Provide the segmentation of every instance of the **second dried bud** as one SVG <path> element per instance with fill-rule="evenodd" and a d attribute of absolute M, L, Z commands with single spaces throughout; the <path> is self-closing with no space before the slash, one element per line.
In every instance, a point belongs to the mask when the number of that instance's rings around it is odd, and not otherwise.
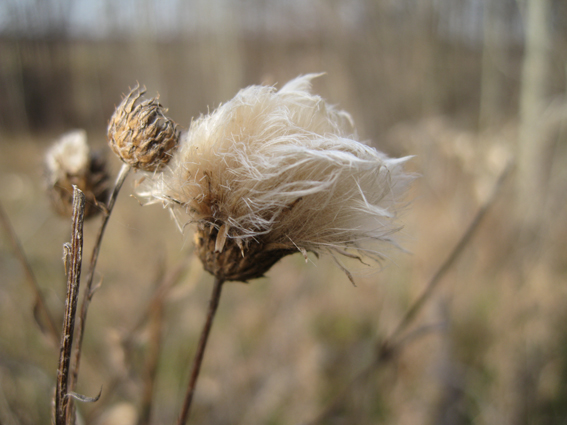
<path fill-rule="evenodd" d="M 65 217 L 71 217 L 73 208 L 73 186 L 75 185 L 85 194 L 87 201 L 85 209 L 85 219 L 93 217 L 102 210 L 99 204 L 104 204 L 108 195 L 108 182 L 109 176 L 106 169 L 105 159 L 100 155 L 91 151 L 87 142 L 87 133 L 83 130 L 75 130 L 64 135 L 47 151 L 45 159 L 47 186 L 49 197 L 56 212 Z"/>
<path fill-rule="evenodd" d="M 136 169 L 152 172 L 158 170 L 168 163 L 173 152 L 177 147 L 180 133 L 175 123 L 165 115 L 166 109 L 158 102 L 157 98 L 149 99 L 142 99 L 145 90 L 136 86 L 119 104 L 111 118 L 108 127 L 108 138 L 111 149 L 126 163 Z"/>

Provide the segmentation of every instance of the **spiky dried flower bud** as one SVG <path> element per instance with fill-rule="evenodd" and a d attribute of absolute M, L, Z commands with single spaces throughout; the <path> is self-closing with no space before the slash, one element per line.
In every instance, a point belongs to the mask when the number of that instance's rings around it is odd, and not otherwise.
<path fill-rule="evenodd" d="M 147 99 L 141 99 L 146 90 L 136 86 L 124 98 L 115 110 L 108 125 L 108 140 L 111 148 L 125 163 L 136 169 L 152 172 L 158 170 L 168 163 L 177 146 L 179 139 L 179 131 L 176 124 L 164 114 L 168 111 L 159 103 L 157 98 Z"/>
<path fill-rule="evenodd" d="M 98 205 L 100 203 L 104 204 L 108 195 L 108 182 L 109 176 L 107 172 L 105 160 L 101 155 L 91 152 L 87 143 L 87 136 L 85 130 L 76 130 L 63 135 L 47 152 L 45 158 L 48 193 L 54 209 L 62 216 L 68 217 L 72 216 L 73 190 L 74 184 L 86 195 L 85 220 L 94 216 L 102 210 Z"/>
<path fill-rule="evenodd" d="M 280 258 L 298 251 L 305 256 L 307 252 L 330 254 L 351 279 L 350 273 L 338 262 L 335 253 L 350 257 L 380 259 L 379 244 L 392 243 L 391 234 L 400 228 L 395 222 L 401 199 L 412 177 L 403 171 L 403 164 L 408 158 L 392 159 L 373 148 L 357 141 L 350 116 L 346 112 L 335 109 L 318 96 L 310 93 L 310 80 L 317 75 L 306 75 L 291 81 L 277 92 L 273 87 L 252 86 L 242 90 L 235 97 L 210 114 L 193 121 L 170 165 L 162 174 L 146 181 L 137 194 L 151 202 L 162 201 L 179 221 L 197 223 L 196 238 L 197 250 L 206 270 L 222 280 L 246 281 L 261 276 Z"/>

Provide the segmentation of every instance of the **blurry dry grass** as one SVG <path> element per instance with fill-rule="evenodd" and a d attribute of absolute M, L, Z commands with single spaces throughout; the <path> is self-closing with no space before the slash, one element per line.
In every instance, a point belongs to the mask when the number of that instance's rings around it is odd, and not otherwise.
<path fill-rule="evenodd" d="M 421 176 L 413 187 L 413 202 L 404 217 L 403 245 L 410 253 L 391 252 L 381 273 L 355 275 L 356 289 L 328 258 L 305 264 L 301 254 L 283 259 L 265 278 L 248 284 L 227 284 L 210 339 L 195 401 L 191 423 L 230 424 L 300 424 L 309 422 L 375 358 L 378 346 L 393 330 L 461 236 L 489 192 L 518 138 L 514 117 L 520 56 L 512 47 L 506 54 L 500 113 L 493 127 L 472 131 L 478 121 L 481 53 L 476 49 L 432 39 L 432 22 L 416 17 L 398 28 L 378 13 L 357 37 L 321 35 L 305 40 L 244 40 L 225 58 L 226 39 L 205 38 L 182 43 L 139 43 L 133 55 L 122 54 L 132 44 L 83 42 L 62 46 L 47 40 L 0 41 L 5 76 L 26 77 L 40 99 L 23 99 L 35 107 L 22 114 L 22 100 L 12 91 L 2 109 L 1 127 L 15 132 L 0 135 L 0 199 L 20 239 L 57 323 L 61 323 L 65 288 L 61 245 L 69 239 L 71 224 L 52 213 L 42 187 L 41 161 L 51 136 L 26 131 L 38 128 L 54 132 L 78 125 L 92 128 L 89 137 L 97 148 L 108 151 L 102 134 L 107 120 L 122 92 L 137 81 L 160 93 L 175 120 L 186 126 L 192 117 L 231 97 L 242 85 L 281 82 L 302 73 L 328 71 L 317 89 L 329 100 L 352 112 L 362 135 L 392 155 L 414 154 L 412 165 Z M 546 205 L 541 208 L 542 224 L 536 237 L 526 238 L 515 215 L 513 175 L 505 184 L 480 229 L 411 328 L 435 324 L 435 330 L 409 343 L 384 367 L 373 371 L 354 384 L 326 424 L 561 424 L 567 414 L 567 291 L 566 130 L 564 117 L 546 128 L 545 137 L 552 139 Z M 108 226 L 95 279 L 103 282 L 90 307 L 77 392 L 91 397 L 104 390 L 99 403 L 78 405 L 79 412 L 92 424 L 134 424 L 142 406 L 147 357 L 153 334 L 148 323 L 134 329 L 151 298 L 160 277 L 186 262 L 189 268 L 164 299 L 160 353 L 151 424 L 174 424 L 186 383 L 189 362 L 205 315 L 212 280 L 193 257 L 191 235 L 181 236 L 165 212 L 156 206 L 143 208 L 127 195 L 136 175 L 129 177 Z M 40 331 L 33 317 L 33 297 L 3 231 L 0 235 L 0 424 L 29 425 L 49 422 L 58 351 Z M 89 253 L 99 224 L 85 223 L 85 252 Z M 559 74 L 565 58 L 558 54 L 553 72 Z M 36 67 L 40 57 L 48 57 L 52 68 Z M 560 93 L 562 78 L 554 78 L 554 94 Z M 119 162 L 112 160 L 114 176 Z"/>
<path fill-rule="evenodd" d="M 384 270 L 371 276 L 358 276 L 356 289 L 327 258 L 306 265 L 299 254 L 283 260 L 265 278 L 248 284 L 228 284 L 213 331 L 196 400 L 193 420 L 197 423 L 304 423 L 313 417 L 374 358 L 377 344 L 394 329 L 401 317 L 460 237 L 503 166 L 514 131 L 482 136 L 489 144 L 485 151 L 476 150 L 480 137 L 456 129 L 440 117 L 394 128 L 389 141 L 403 141 L 404 149 L 417 155 L 413 166 L 423 174 L 414 187 L 414 201 L 405 218 L 404 245 L 412 254 L 392 252 Z M 354 385 L 329 423 L 377 423 L 414 424 L 429 420 L 437 423 L 521 423 L 526 416 L 549 423 L 565 409 L 566 334 L 561 324 L 565 319 L 567 259 L 565 255 L 566 225 L 563 219 L 547 221 L 549 238 L 541 242 L 541 251 L 525 253 L 517 244 L 518 229 L 511 211 L 511 182 L 506 183 L 478 233 L 418 319 L 415 326 L 442 324 L 442 328 L 409 344 L 392 362 Z M 104 241 L 97 273 L 103 284 L 91 307 L 78 392 L 94 397 L 103 386 L 103 399 L 97 404 L 80 406 L 80 411 L 97 424 L 113 406 L 126 415 L 139 411 L 145 356 L 151 338 L 147 325 L 128 335 L 151 296 L 160 267 L 170 271 L 181 261 L 189 262 L 188 271 L 165 299 L 162 340 L 152 423 L 173 423 L 187 377 L 188 355 L 194 347 L 205 312 L 211 281 L 191 255 L 190 234 L 182 238 L 160 207 L 140 207 L 135 199 L 123 196 L 118 202 Z M 21 424 L 48 423 L 57 352 L 33 322 L 33 298 L 8 244 L 3 242 L 0 323 L 0 376 L 3 422 Z M 50 212 L 39 174 L 43 141 L 23 138 L 2 145 L 1 199 L 15 227 L 53 312 L 61 315 L 64 286 L 60 246 L 69 238 L 70 224 Z M 97 225 L 86 223 L 86 251 L 93 240 Z M 119 342 L 129 336 L 129 353 Z"/>

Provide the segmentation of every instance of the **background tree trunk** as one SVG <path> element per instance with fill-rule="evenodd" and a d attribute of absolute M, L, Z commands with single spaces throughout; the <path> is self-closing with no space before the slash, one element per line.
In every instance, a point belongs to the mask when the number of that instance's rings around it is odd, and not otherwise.
<path fill-rule="evenodd" d="M 520 98 L 520 120 L 518 154 L 518 177 L 517 181 L 518 211 L 523 218 L 527 234 L 535 234 L 539 226 L 539 220 L 545 200 L 545 160 L 546 142 L 543 137 L 542 114 L 548 89 L 550 28 L 549 24 L 550 0 L 526 0 L 524 13 L 525 19 L 525 48 L 522 75 Z"/>

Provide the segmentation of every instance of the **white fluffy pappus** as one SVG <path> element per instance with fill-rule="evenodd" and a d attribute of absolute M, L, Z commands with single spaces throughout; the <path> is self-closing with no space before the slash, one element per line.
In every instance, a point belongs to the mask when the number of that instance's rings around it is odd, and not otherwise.
<path fill-rule="evenodd" d="M 49 176 L 50 184 L 54 184 L 59 180 L 63 179 L 68 175 L 78 175 L 88 173 L 90 150 L 87 141 L 87 136 L 85 130 L 80 129 L 69 132 L 65 134 L 46 152 L 45 161 Z"/>
<path fill-rule="evenodd" d="M 74 130 L 63 135 L 48 150 L 45 155 L 45 168 L 46 188 L 55 211 L 65 217 L 71 217 L 73 210 L 73 186 L 77 186 L 86 195 L 85 219 L 93 217 L 102 211 L 100 205 L 106 201 L 108 190 L 108 174 L 106 170 L 106 163 L 104 157 L 90 150 L 87 140 L 87 134 L 85 130 Z"/>
<path fill-rule="evenodd" d="M 294 79 L 278 90 L 270 86 L 251 86 L 240 91 L 235 97 L 212 112 L 193 121 L 189 129 L 183 136 L 178 150 L 163 173 L 155 174 L 141 185 L 137 193 L 149 203 L 161 201 L 172 211 L 178 223 L 207 223 L 219 231 L 214 250 L 221 253 L 227 241 L 236 243 L 245 256 L 245 247 L 258 242 L 266 250 L 296 251 L 332 254 L 338 253 L 348 256 L 380 258 L 381 244 L 392 242 L 391 234 L 400 228 L 396 221 L 404 193 L 413 177 L 403 170 L 403 164 L 409 157 L 394 159 L 357 140 L 350 114 L 336 109 L 311 92 L 311 81 L 318 74 L 309 74 Z"/>

